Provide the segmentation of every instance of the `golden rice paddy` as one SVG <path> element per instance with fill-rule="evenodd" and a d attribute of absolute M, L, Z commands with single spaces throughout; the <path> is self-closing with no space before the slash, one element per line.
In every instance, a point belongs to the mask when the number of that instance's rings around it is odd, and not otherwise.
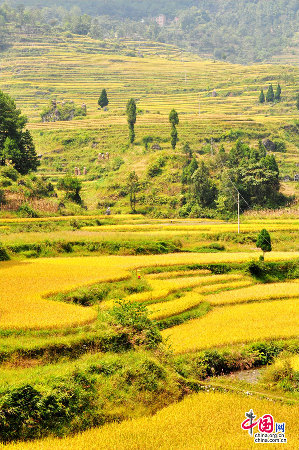
<path fill-rule="evenodd" d="M 247 450 L 257 448 L 254 440 L 247 431 L 242 430 L 241 424 L 245 419 L 245 413 L 251 409 L 258 418 L 266 414 L 271 414 L 277 423 L 286 422 L 287 449 L 295 449 L 299 447 L 298 426 L 299 407 L 272 402 L 266 400 L 229 393 L 201 393 L 187 397 L 181 402 L 163 409 L 152 417 L 145 417 L 124 422 L 120 424 L 115 423 L 106 425 L 101 428 L 90 430 L 72 437 L 61 439 L 48 439 L 41 441 L 8 445 L 2 448 L 9 450 L 60 450 L 64 449 L 73 450 L 158 450 L 167 450 L 171 449 L 182 450 L 193 450 L 202 449 L 207 450 L 224 449 Z M 277 449 L 282 447 L 282 444 L 271 444 L 271 448 Z M 254 432 L 258 432 L 257 427 Z"/>
<path fill-rule="evenodd" d="M 209 302 L 213 305 L 220 305 L 241 303 L 255 301 L 262 301 L 274 299 L 287 298 L 299 297 L 299 283 L 295 282 L 287 282 L 283 283 L 260 284 L 239 289 L 232 291 L 222 292 L 207 296 L 205 300 Z"/>
<path fill-rule="evenodd" d="M 299 298 L 289 300 L 247 304 L 241 305 L 223 307 L 214 309 L 201 319 L 196 319 L 178 326 L 162 331 L 163 338 L 167 338 L 176 353 L 190 352 L 207 348 L 216 347 L 235 344 L 241 342 L 252 342 L 260 339 L 264 340 L 297 337 L 299 330 Z"/>
<path fill-rule="evenodd" d="M 89 322 L 96 319 L 96 314 L 94 310 L 50 301 L 45 299 L 52 293 L 71 290 L 83 285 L 120 280 L 130 276 L 129 271 L 142 267 L 161 266 L 167 266 L 183 264 L 202 264 L 247 261 L 252 257 L 253 253 L 198 254 L 181 253 L 177 254 L 134 256 L 111 256 L 40 259 L 22 262 L 1 262 L 1 269 L 2 277 L 5 281 L 0 288 L 0 328 L 45 328 L 71 326 Z M 187 277 L 182 277 L 166 280 L 148 279 L 152 287 L 152 291 L 130 296 L 130 300 L 149 301 L 160 299 L 178 290 L 200 286 L 215 284 L 223 280 L 230 281 L 237 280 L 239 275 L 218 275 Z M 292 259 L 299 256 L 298 253 L 274 252 L 269 255 L 269 260 Z"/>

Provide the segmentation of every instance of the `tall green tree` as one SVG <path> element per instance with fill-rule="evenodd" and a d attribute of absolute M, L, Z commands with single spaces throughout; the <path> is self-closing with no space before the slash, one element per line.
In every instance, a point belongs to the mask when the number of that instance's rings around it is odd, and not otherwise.
<path fill-rule="evenodd" d="M 266 229 L 262 229 L 258 236 L 256 244 L 258 248 L 260 248 L 263 252 L 263 258 L 265 257 L 265 253 L 267 252 L 271 252 L 272 251 L 271 238 L 269 233 Z"/>
<path fill-rule="evenodd" d="M 103 108 L 107 106 L 108 106 L 109 102 L 107 94 L 106 89 L 103 89 L 100 96 L 98 100 L 98 105 L 102 108 Z"/>
<path fill-rule="evenodd" d="M 136 122 L 137 114 L 137 109 L 135 100 L 132 97 L 128 102 L 126 107 L 127 119 L 129 127 L 129 139 L 131 143 L 133 143 L 135 139 L 135 132 L 134 127 Z"/>
<path fill-rule="evenodd" d="M 210 176 L 210 173 L 208 168 L 202 160 L 197 170 L 196 169 L 191 178 L 192 182 L 192 190 L 194 197 L 196 201 L 200 207 L 211 207 L 215 206 L 215 200 L 217 196 L 217 189 L 213 181 Z"/>
<path fill-rule="evenodd" d="M 130 205 L 132 212 L 136 212 L 136 201 L 137 203 L 136 195 L 139 189 L 139 180 L 137 174 L 133 170 L 129 175 L 127 181 L 127 183 L 129 194 Z"/>
<path fill-rule="evenodd" d="M 274 95 L 275 100 L 279 102 L 281 99 L 281 92 L 282 92 L 280 84 L 278 83 L 275 93 L 275 97 Z"/>
<path fill-rule="evenodd" d="M 259 103 L 263 104 L 264 102 L 265 104 L 265 97 L 263 89 L 261 89 L 261 92 L 259 98 Z"/>
<path fill-rule="evenodd" d="M 267 92 L 266 98 L 267 102 L 274 102 L 275 97 L 274 93 L 273 86 L 274 85 L 270 84 Z"/>
<path fill-rule="evenodd" d="M 171 130 L 171 145 L 173 149 L 175 149 L 178 139 L 178 135 L 176 127 L 172 125 Z"/>
<path fill-rule="evenodd" d="M 22 174 L 26 174 L 30 171 L 35 171 L 40 163 L 36 153 L 34 144 L 30 132 L 24 128 L 27 122 L 27 118 L 21 114 L 20 110 L 16 108 L 14 100 L 9 96 L 0 91 L 0 165 L 5 165 L 7 160 L 11 161 L 18 172 Z"/>
<path fill-rule="evenodd" d="M 171 124 L 171 145 L 173 149 L 175 149 L 178 139 L 178 135 L 176 127 L 179 123 L 179 119 L 177 111 L 174 109 L 172 109 L 169 115 L 169 121 Z"/>

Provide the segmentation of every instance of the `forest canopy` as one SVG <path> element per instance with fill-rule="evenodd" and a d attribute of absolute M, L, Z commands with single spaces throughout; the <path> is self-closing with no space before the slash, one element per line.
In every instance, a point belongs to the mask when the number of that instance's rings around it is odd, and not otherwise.
<path fill-rule="evenodd" d="M 164 43 L 173 44 L 198 54 L 212 56 L 216 59 L 227 60 L 232 62 L 245 63 L 268 61 L 272 56 L 280 53 L 289 45 L 297 30 L 299 19 L 299 4 L 297 0 L 166 0 L 162 2 L 155 0 L 133 0 L 129 2 L 124 0 L 66 0 L 61 7 L 56 0 L 48 0 L 42 3 L 38 0 L 23 0 L 21 7 L 18 0 L 14 0 L 9 3 L 14 9 L 6 3 L 0 1 L 0 24 L 5 22 L 43 26 L 52 30 L 66 30 L 76 34 L 88 35 L 101 39 L 110 38 L 148 39 Z M 166 17 L 165 26 L 158 26 L 154 18 L 163 13 Z"/>

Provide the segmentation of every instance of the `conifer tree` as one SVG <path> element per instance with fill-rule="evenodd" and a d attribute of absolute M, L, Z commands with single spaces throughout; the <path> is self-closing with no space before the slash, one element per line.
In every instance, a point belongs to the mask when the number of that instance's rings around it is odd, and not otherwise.
<path fill-rule="evenodd" d="M 137 109 L 135 101 L 132 97 L 128 102 L 126 107 L 127 119 L 129 127 L 129 137 L 130 143 L 133 143 L 135 139 L 135 133 L 134 126 L 136 122 L 137 113 Z"/>
<path fill-rule="evenodd" d="M 272 84 L 270 84 L 267 92 L 266 99 L 267 102 L 274 102 L 274 98 L 275 98 L 274 92 Z"/>
<path fill-rule="evenodd" d="M 171 124 L 171 145 L 173 149 L 175 149 L 178 139 L 178 134 L 176 129 L 176 125 L 178 125 L 179 121 L 178 112 L 177 114 L 176 110 L 172 109 L 169 115 L 169 121 Z"/>
<path fill-rule="evenodd" d="M 98 100 L 98 103 L 101 108 L 103 108 L 107 106 L 108 106 L 109 102 L 106 90 L 104 89 L 103 89 L 100 96 Z"/>
<path fill-rule="evenodd" d="M 261 89 L 261 92 L 259 98 L 259 103 L 263 104 L 264 102 L 265 104 L 265 97 L 263 89 Z"/>
<path fill-rule="evenodd" d="M 275 100 L 279 102 L 281 99 L 281 87 L 279 83 L 278 83 L 275 94 Z"/>

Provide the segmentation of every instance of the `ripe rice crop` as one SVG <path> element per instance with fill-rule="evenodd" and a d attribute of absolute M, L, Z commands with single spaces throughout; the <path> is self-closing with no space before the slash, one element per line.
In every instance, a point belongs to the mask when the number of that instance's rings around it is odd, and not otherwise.
<path fill-rule="evenodd" d="M 74 325 L 95 319 L 95 312 L 88 309 L 78 309 L 78 315 L 73 311 L 77 308 L 50 302 L 46 302 L 43 298 L 53 293 L 75 289 L 81 286 L 103 281 L 106 282 L 119 280 L 130 277 L 129 271 L 143 267 L 191 264 L 204 264 L 228 262 L 240 262 L 248 260 L 253 255 L 249 253 L 213 254 L 200 254 L 180 253 L 176 254 L 135 256 L 112 256 L 42 259 L 19 262 L 1 262 L 2 278 L 5 282 L 0 287 L 0 328 L 42 328 L 66 326 Z M 181 278 L 165 280 L 151 280 L 154 291 L 140 294 L 139 301 L 146 301 L 163 298 L 171 292 L 189 287 L 206 284 L 215 283 L 222 278 L 232 280 L 232 275 Z M 272 252 L 271 259 L 291 259 L 299 255 L 295 253 Z M 68 309 L 69 313 L 61 314 Z M 132 296 L 131 300 L 137 300 Z M 43 308 L 46 304 L 45 309 L 43 314 Z"/>
<path fill-rule="evenodd" d="M 150 318 L 153 319 L 160 320 L 171 316 L 176 315 L 193 308 L 199 305 L 204 299 L 202 296 L 195 292 L 188 292 L 183 296 L 177 299 L 165 302 L 159 303 L 154 304 L 149 306 L 148 309 L 150 313 Z"/>
<path fill-rule="evenodd" d="M 282 357 L 277 359 L 273 365 L 274 367 L 278 369 L 283 367 L 284 366 L 284 362 L 287 361 L 290 365 L 294 372 L 298 372 L 299 374 L 299 355 L 295 355 L 295 356 Z"/>
<path fill-rule="evenodd" d="M 117 270 L 113 267 L 107 268 L 100 264 L 96 258 L 57 258 L 53 259 L 41 259 L 19 263 L 11 262 L 1 262 L 1 275 L 5 283 L 0 284 L 0 328 L 10 329 L 15 328 L 28 328 L 32 329 L 73 326 L 90 322 L 96 319 L 97 313 L 92 309 L 48 300 L 44 298 L 55 292 L 74 289 L 80 286 L 97 282 L 125 278 L 129 275 L 125 271 Z"/>
<path fill-rule="evenodd" d="M 252 284 L 251 280 L 243 280 L 224 283 L 215 284 L 202 287 L 195 288 L 193 291 L 202 294 L 210 293 L 219 291 L 230 290 L 243 287 L 246 287 Z M 205 297 L 205 301 L 207 301 L 207 297 Z"/>
<path fill-rule="evenodd" d="M 202 270 L 176 271 L 164 272 L 158 273 L 148 274 L 145 276 L 149 279 L 166 279 L 173 278 L 181 276 L 196 275 L 206 275 L 212 272 L 209 270 L 202 269 Z"/>
<path fill-rule="evenodd" d="M 254 440 L 247 431 L 241 430 L 241 424 L 246 418 L 244 414 L 252 408 L 258 419 L 266 414 L 271 414 L 277 423 L 286 422 L 286 436 L 288 441 L 286 448 L 295 449 L 299 447 L 298 428 L 298 421 L 299 409 L 298 405 L 289 405 L 273 402 L 263 399 L 230 393 L 209 392 L 197 394 L 187 397 L 182 401 L 166 407 L 153 416 L 140 418 L 120 423 L 108 424 L 100 428 L 92 429 L 74 436 L 62 439 L 54 438 L 46 439 L 41 441 L 7 445 L 3 448 L 9 450 L 80 450 L 84 449 L 93 450 L 168 450 L 172 449 L 183 450 L 188 449 L 192 450 L 203 449 L 209 450 L 218 449 L 247 450 L 256 448 Z M 271 448 L 278 449 L 281 445 L 271 444 Z M 256 427 L 254 432 L 259 432 Z"/>
<path fill-rule="evenodd" d="M 59 221 L 82 220 L 103 219 L 107 219 L 106 215 L 84 215 L 80 216 L 57 216 L 47 217 L 33 218 L 25 217 L 1 218 L 0 223 L 25 223 L 48 222 Z M 132 219 L 132 215 L 126 214 L 120 215 L 112 215 L 108 217 L 111 219 L 117 219 L 121 220 L 125 219 L 129 219 L 133 220 L 133 219 L 142 218 L 142 215 L 137 215 Z"/>
<path fill-rule="evenodd" d="M 202 296 L 205 292 L 217 291 L 222 289 L 232 289 L 244 286 L 248 286 L 251 282 L 246 280 L 240 281 L 231 282 L 225 283 L 218 283 L 213 285 L 209 285 L 195 288 L 193 291 L 187 293 L 183 296 L 177 299 L 165 302 L 152 304 L 148 308 L 150 315 L 152 319 L 160 320 L 171 316 L 176 315 L 193 308 L 197 306 L 202 302 L 207 300 L 207 298 Z"/>
<path fill-rule="evenodd" d="M 146 223 L 142 224 L 120 224 L 114 225 L 92 226 L 88 226 L 82 227 L 82 230 L 89 231 L 105 232 L 110 231 L 116 231 L 127 232 L 136 231 L 134 232 L 143 231 L 157 231 L 170 232 L 170 233 L 179 231 L 190 232 L 199 232 L 207 234 L 215 234 L 229 232 L 236 232 L 237 228 L 237 224 L 230 223 L 189 225 L 179 224 L 174 225 L 159 223 L 161 224 L 155 224 Z M 268 231 L 298 231 L 298 220 L 297 222 L 275 223 L 267 223 L 267 227 Z M 260 231 L 264 224 L 256 222 L 255 223 L 243 224 L 241 226 L 241 232 L 244 233 Z"/>
<path fill-rule="evenodd" d="M 193 277 L 183 277 L 171 279 L 163 280 L 149 280 L 148 282 L 152 289 L 151 291 L 143 292 L 130 295 L 126 297 L 126 300 L 137 302 L 147 302 L 151 303 L 155 301 L 166 297 L 173 292 L 192 287 L 199 286 L 211 285 L 220 281 L 226 281 L 234 280 L 240 278 L 240 275 L 236 274 L 225 274 L 223 275 L 216 275 Z M 114 305 L 114 300 L 109 300 L 103 304 L 103 308 L 109 308 Z"/>
<path fill-rule="evenodd" d="M 261 339 L 273 339 L 286 338 L 298 336 L 299 328 L 299 299 L 293 299 L 281 302 L 277 301 L 262 303 L 256 303 L 224 307 L 214 309 L 201 319 L 196 319 L 178 326 L 162 331 L 163 338 L 168 338 L 176 353 L 180 353 L 244 342 L 245 343 L 252 342 Z"/>
<path fill-rule="evenodd" d="M 206 297 L 206 301 L 210 302 L 213 305 L 223 305 L 228 304 L 243 303 L 253 301 L 261 301 L 275 299 L 286 298 L 299 297 L 299 283 L 285 282 L 287 283 L 260 284 L 236 290 L 226 292 L 222 292 L 211 295 Z"/>

